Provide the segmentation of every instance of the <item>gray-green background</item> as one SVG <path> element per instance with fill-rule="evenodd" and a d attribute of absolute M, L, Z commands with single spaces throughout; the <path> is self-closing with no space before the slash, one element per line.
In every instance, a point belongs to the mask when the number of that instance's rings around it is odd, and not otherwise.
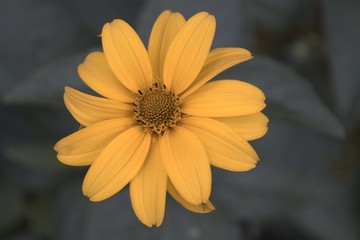
<path fill-rule="evenodd" d="M 45 239 L 68 240 L 158 239 L 255 240 L 359 240 L 360 126 L 360 0 L 123 0 L 73 0 L 0 0 L 0 239 L 9 240 Z M 206 10 L 216 15 L 217 29 L 213 47 L 225 47 L 234 46 L 247 48 L 255 55 L 254 59 L 228 70 L 219 77 L 241 79 L 260 87 L 267 96 L 266 114 L 270 117 L 269 131 L 266 136 L 252 143 L 261 159 L 256 169 L 245 173 L 234 173 L 213 169 L 212 201 L 217 208 L 214 213 L 203 215 L 189 213 L 168 197 L 165 219 L 161 227 L 149 229 L 137 220 L 132 210 L 127 189 L 101 203 L 91 203 L 81 194 L 81 183 L 87 168 L 63 166 L 56 159 L 53 146 L 56 141 L 76 130 L 78 125 L 66 110 L 62 100 L 64 84 L 88 91 L 77 75 L 76 68 L 90 51 L 101 48 L 101 40 L 98 36 L 104 23 L 116 18 L 124 19 L 134 26 L 146 43 L 155 17 L 164 9 L 182 12 L 187 18 L 199 11 Z"/>

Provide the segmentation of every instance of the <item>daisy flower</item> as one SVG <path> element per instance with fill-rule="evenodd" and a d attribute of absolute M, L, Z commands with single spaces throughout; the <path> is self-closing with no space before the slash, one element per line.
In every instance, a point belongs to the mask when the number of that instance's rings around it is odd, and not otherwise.
<path fill-rule="evenodd" d="M 75 119 L 84 127 L 55 144 L 58 160 L 67 165 L 80 166 L 91 165 L 83 182 L 83 193 L 92 201 L 102 201 L 112 196 L 129 184 L 132 207 L 139 220 L 147 226 L 160 226 L 163 220 L 167 192 L 184 207 L 194 212 L 205 213 L 215 209 L 209 199 L 212 185 L 211 166 L 233 171 L 246 171 L 255 167 L 259 157 L 247 141 L 262 137 L 266 133 L 268 118 L 260 112 L 265 106 L 265 97 L 262 91 L 256 87 L 243 81 L 228 79 L 209 82 L 216 75 L 230 67 L 252 58 L 250 52 L 241 48 L 219 48 L 210 50 L 215 32 L 215 17 L 206 12 L 200 12 L 186 21 L 180 13 L 164 11 L 155 22 L 151 33 L 147 50 L 134 30 L 125 21 L 117 19 L 105 24 L 101 33 L 103 52 L 91 52 L 77 69 L 82 80 L 102 97 L 86 94 L 69 87 L 65 87 L 64 100 L 67 108 Z"/>

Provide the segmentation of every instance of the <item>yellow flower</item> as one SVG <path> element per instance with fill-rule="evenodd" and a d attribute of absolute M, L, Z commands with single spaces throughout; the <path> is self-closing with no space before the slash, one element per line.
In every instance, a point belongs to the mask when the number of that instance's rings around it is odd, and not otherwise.
<path fill-rule="evenodd" d="M 152 29 L 147 51 L 134 30 L 123 20 L 115 20 L 104 25 L 101 36 L 104 52 L 92 52 L 78 68 L 79 75 L 86 84 L 103 97 L 92 96 L 78 91 L 69 87 L 65 87 L 64 101 L 71 114 L 84 128 L 60 140 L 55 146 L 60 161 L 66 164 L 76 166 L 91 165 L 83 181 L 83 193 L 93 201 L 99 201 L 109 198 L 129 184 L 132 205 L 136 215 L 146 226 L 161 225 L 165 209 L 166 192 L 170 193 L 178 202 L 191 211 L 202 213 L 213 211 L 214 207 L 209 200 L 211 189 L 211 170 L 210 165 L 232 171 L 246 171 L 254 168 L 259 158 L 248 142 L 266 134 L 268 118 L 260 112 L 265 106 L 263 92 L 253 85 L 237 80 L 208 81 L 225 69 L 252 58 L 250 52 L 241 48 L 218 48 L 210 51 L 215 31 L 215 17 L 205 12 L 200 12 L 186 21 L 181 14 L 164 11 L 157 19 Z"/>

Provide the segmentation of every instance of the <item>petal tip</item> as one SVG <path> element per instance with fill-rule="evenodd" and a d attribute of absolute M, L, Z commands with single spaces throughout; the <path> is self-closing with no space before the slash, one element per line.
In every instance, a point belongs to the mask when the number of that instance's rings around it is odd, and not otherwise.
<path fill-rule="evenodd" d="M 162 221 L 160 222 L 156 222 L 156 224 L 153 224 L 157 227 L 160 227 L 162 225 Z"/>
<path fill-rule="evenodd" d="M 58 140 L 60 141 L 56 142 L 53 148 L 56 152 L 58 152 L 60 147 L 59 147 L 61 140 Z"/>
<path fill-rule="evenodd" d="M 216 209 L 214 205 L 209 201 L 205 202 L 207 203 L 202 203 L 202 204 L 204 211 L 209 212 L 211 212 L 215 210 Z"/>
<path fill-rule="evenodd" d="M 95 201 L 93 197 L 85 196 L 88 197 L 89 200 L 93 202 L 98 202 L 96 201 Z"/>
<path fill-rule="evenodd" d="M 110 26 L 111 24 L 111 27 L 115 26 L 126 25 L 130 25 L 128 23 L 121 19 L 115 19 L 111 22 Z"/>
<path fill-rule="evenodd" d="M 104 30 L 106 30 L 110 28 L 111 23 L 110 22 L 106 22 L 108 23 L 105 23 L 102 29 L 102 33 L 100 34 L 103 38 L 103 34 Z"/>
<path fill-rule="evenodd" d="M 82 63 L 78 65 L 77 68 L 77 72 L 80 77 L 81 75 L 81 71 L 82 71 L 84 67 L 84 63 Z M 86 59 L 85 60 L 86 62 Z"/>
<path fill-rule="evenodd" d="M 211 15 L 210 14 L 210 13 L 206 11 L 202 11 L 198 13 L 193 16 L 210 16 L 208 15 L 213 16 Z"/>
<path fill-rule="evenodd" d="M 164 10 L 159 16 L 159 17 L 163 15 L 167 15 L 172 14 L 174 13 L 170 10 L 168 9 L 166 10 Z"/>

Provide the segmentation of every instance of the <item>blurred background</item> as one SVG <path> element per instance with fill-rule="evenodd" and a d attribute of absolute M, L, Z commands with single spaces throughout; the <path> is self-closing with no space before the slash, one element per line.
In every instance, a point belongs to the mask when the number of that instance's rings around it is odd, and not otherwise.
<path fill-rule="evenodd" d="M 359 240 L 360 218 L 360 59 L 360 0 L 130 0 L 77 0 L 0 0 L 0 239 L 7 240 L 92 240 L 133 239 L 282 240 Z M 204 10 L 214 14 L 217 20 L 217 30 L 213 47 L 243 47 L 249 49 L 256 58 L 222 73 L 218 78 L 232 78 L 247 81 L 261 88 L 267 96 L 267 107 L 265 113 L 270 117 L 269 130 L 265 137 L 252 142 L 261 159 L 256 169 L 245 173 L 232 173 L 213 168 L 213 189 L 211 198 L 217 209 L 211 214 L 201 215 L 188 212 L 169 197 L 164 222 L 160 228 L 147 228 L 137 220 L 132 210 L 127 189 L 102 203 L 91 203 L 81 193 L 81 183 L 87 168 L 65 166 L 58 162 L 53 147 L 56 141 L 77 130 L 79 126 L 66 110 L 62 98 L 64 85 L 88 91 L 77 75 L 76 68 L 90 51 L 102 48 L 99 36 L 103 24 L 115 18 L 122 18 L 135 27 L 146 44 L 153 21 L 165 8 L 181 12 L 187 17 Z"/>

